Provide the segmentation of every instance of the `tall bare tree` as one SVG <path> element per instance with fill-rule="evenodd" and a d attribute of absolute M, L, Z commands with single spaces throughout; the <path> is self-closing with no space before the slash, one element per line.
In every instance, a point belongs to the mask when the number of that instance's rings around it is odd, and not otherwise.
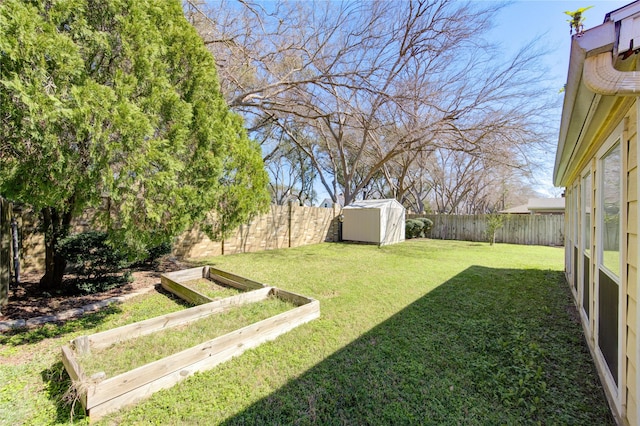
<path fill-rule="evenodd" d="M 540 84 L 544 76 L 537 64 L 541 54 L 533 45 L 526 46 L 514 57 L 505 59 L 504 52 L 485 42 L 483 37 L 500 7 L 494 4 L 439 0 L 343 2 L 254 2 L 247 0 L 213 2 L 206 6 L 189 0 L 184 7 L 217 59 L 222 88 L 229 105 L 249 118 L 253 132 L 267 125 L 278 126 L 309 160 L 322 184 L 334 200 L 342 193 L 346 204 L 373 191 L 381 175 L 399 184 L 405 181 L 390 174 L 392 161 L 404 158 L 406 163 L 437 148 L 465 152 L 484 160 L 492 156 L 515 169 L 528 163 L 532 146 L 543 143 L 545 138 L 540 126 L 548 105 L 541 101 Z M 276 140 L 266 138 L 263 148 L 266 160 L 277 149 Z M 390 193 L 402 198 L 408 187 L 391 188 Z"/>
<path fill-rule="evenodd" d="M 264 126 L 259 133 L 266 139 L 273 139 L 277 141 L 276 149 L 268 154 L 266 163 L 271 179 L 269 186 L 273 203 L 282 205 L 294 200 L 302 205 L 312 205 L 316 200 L 317 196 L 314 186 L 315 179 L 317 173 L 310 160 L 291 140 L 280 127 Z M 293 124 L 289 130 L 296 136 L 297 140 L 302 140 L 305 136 L 295 131 Z"/>

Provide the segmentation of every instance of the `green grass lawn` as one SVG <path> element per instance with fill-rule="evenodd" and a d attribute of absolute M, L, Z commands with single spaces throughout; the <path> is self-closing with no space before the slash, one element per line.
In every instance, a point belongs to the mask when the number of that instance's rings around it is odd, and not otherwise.
<path fill-rule="evenodd" d="M 190 280 L 181 284 L 204 295 L 214 300 L 217 300 L 241 294 L 243 291 L 239 289 L 227 286 L 221 285 L 211 280 L 204 278 L 198 278 L 200 279 Z"/>
<path fill-rule="evenodd" d="M 275 297 L 269 297 L 264 300 L 239 306 L 233 307 L 224 312 L 203 318 L 185 325 L 178 326 L 147 335 L 116 343 L 102 350 L 95 350 L 88 354 L 78 357 L 78 361 L 84 372 L 90 376 L 95 373 L 102 372 L 106 373 L 107 377 L 113 377 L 138 367 L 172 355 L 225 334 L 279 314 L 296 307 L 292 303 L 281 300 Z"/>
<path fill-rule="evenodd" d="M 198 374 L 136 405 L 105 418 L 103 424 L 379 424 L 613 424 L 562 275 L 563 249 L 531 246 L 497 245 L 449 241 L 417 240 L 380 248 L 366 245 L 324 244 L 292 249 L 211 258 L 201 263 L 321 300 L 321 317 L 212 370 Z M 64 326 L 0 337 L 0 419 L 10 424 L 51 424 L 69 422 L 69 406 L 62 402 L 68 380 L 60 362 L 59 347 L 74 337 L 153 315 L 156 304 L 144 297 Z M 176 301 L 166 300 L 165 309 L 182 309 Z M 74 421 L 85 422 L 77 412 Z"/>

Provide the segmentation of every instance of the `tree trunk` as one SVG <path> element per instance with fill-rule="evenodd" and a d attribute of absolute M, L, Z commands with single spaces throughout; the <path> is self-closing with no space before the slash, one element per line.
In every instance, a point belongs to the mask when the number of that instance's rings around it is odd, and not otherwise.
<path fill-rule="evenodd" d="M 57 252 L 57 243 L 68 235 L 72 216 L 71 211 L 62 213 L 54 208 L 48 207 L 42 209 L 45 240 L 45 274 L 40 280 L 40 286 L 41 290 L 51 292 L 61 288 L 66 264 L 66 260 Z"/>

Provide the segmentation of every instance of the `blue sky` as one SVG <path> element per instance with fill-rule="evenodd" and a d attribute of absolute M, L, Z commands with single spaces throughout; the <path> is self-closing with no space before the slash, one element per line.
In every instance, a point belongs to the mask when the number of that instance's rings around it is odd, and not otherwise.
<path fill-rule="evenodd" d="M 593 6 L 585 14 L 585 30 L 602 24 L 606 14 L 632 2 L 632 0 L 621 1 L 605 0 L 469 0 L 473 2 L 507 4 L 500 12 L 492 30 L 488 35 L 490 40 L 501 45 L 506 57 L 514 54 L 521 48 L 536 39 L 549 53 L 542 65 L 548 69 L 548 85 L 560 99 L 563 95 L 558 91 L 565 85 L 568 67 L 571 40 L 568 21 L 569 17 L 563 11 L 573 11 L 583 7 Z M 548 141 L 554 148 L 545 159 L 545 166 L 535 171 L 535 177 L 538 184 L 535 189 L 545 196 L 559 196 L 563 191 L 552 186 L 552 177 L 561 111 L 561 106 L 554 115 L 555 119 L 548 123 L 552 140 Z M 317 182 L 315 188 L 318 193 L 318 203 L 328 196 L 321 184 Z M 265 4 L 269 5 L 269 0 L 264 0 Z"/>
<path fill-rule="evenodd" d="M 551 52 L 548 63 L 553 78 L 558 78 L 558 82 L 561 88 L 566 79 L 571 38 L 569 32 L 568 16 L 563 11 L 573 11 L 581 7 L 594 6 L 585 12 L 586 19 L 585 24 L 586 29 L 602 24 L 606 13 L 618 9 L 632 1 L 607 1 L 573 0 L 569 1 L 547 0 L 515 0 L 505 7 L 501 12 L 495 28 L 492 32 L 493 38 L 502 43 L 507 50 L 514 51 L 539 36 L 544 44 Z M 489 0 L 477 0 L 485 2 Z"/>
<path fill-rule="evenodd" d="M 550 52 L 544 65 L 548 68 L 551 87 L 562 88 L 566 81 L 568 67 L 571 38 L 569 32 L 568 16 L 563 11 L 574 11 L 581 7 L 594 6 L 585 13 L 585 30 L 602 24 L 606 14 L 632 2 L 630 1 L 605 1 L 575 0 L 568 1 L 548 0 L 515 0 L 502 10 L 495 27 L 491 33 L 491 38 L 502 45 L 506 52 L 513 53 L 534 39 L 540 36 L 540 41 Z M 562 192 L 553 189 L 552 180 L 554 152 L 549 154 L 546 168 L 536 171 L 536 178 L 540 182 L 539 191 L 549 196 L 557 196 Z M 554 127 L 552 134 L 557 137 L 560 119 L 561 109 L 558 109 L 557 120 L 548 124 Z M 554 147 L 557 145 L 557 138 L 551 141 Z M 475 0 L 485 2 L 491 0 Z"/>

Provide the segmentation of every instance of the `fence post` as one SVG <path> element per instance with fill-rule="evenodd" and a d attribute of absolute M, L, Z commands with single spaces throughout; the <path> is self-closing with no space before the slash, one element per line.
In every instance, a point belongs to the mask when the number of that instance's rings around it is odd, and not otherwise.
<path fill-rule="evenodd" d="M 515 244 L 534 245 L 549 245 L 562 246 L 564 239 L 564 215 L 505 215 L 505 225 L 497 231 L 496 242 Z M 430 234 L 431 238 L 464 240 L 471 241 L 486 241 L 484 237 L 487 227 L 487 215 L 446 215 L 442 214 L 436 215 L 425 215 L 434 222 Z M 419 217 L 419 215 L 411 214 L 407 218 Z"/>
<path fill-rule="evenodd" d="M 9 289 L 11 270 L 11 229 L 10 224 L 11 210 L 11 206 L 8 201 L 0 197 L 0 309 L 8 303 Z"/>
<path fill-rule="evenodd" d="M 289 199 L 288 204 L 288 247 L 291 248 L 292 240 L 292 234 L 291 236 L 292 230 L 292 219 L 293 201 Z"/>
<path fill-rule="evenodd" d="M 12 244 L 11 246 L 13 255 L 13 266 L 15 282 L 16 284 L 20 284 L 20 272 L 19 249 L 18 228 L 18 224 L 12 211 L 10 224 L 11 228 Z"/>

